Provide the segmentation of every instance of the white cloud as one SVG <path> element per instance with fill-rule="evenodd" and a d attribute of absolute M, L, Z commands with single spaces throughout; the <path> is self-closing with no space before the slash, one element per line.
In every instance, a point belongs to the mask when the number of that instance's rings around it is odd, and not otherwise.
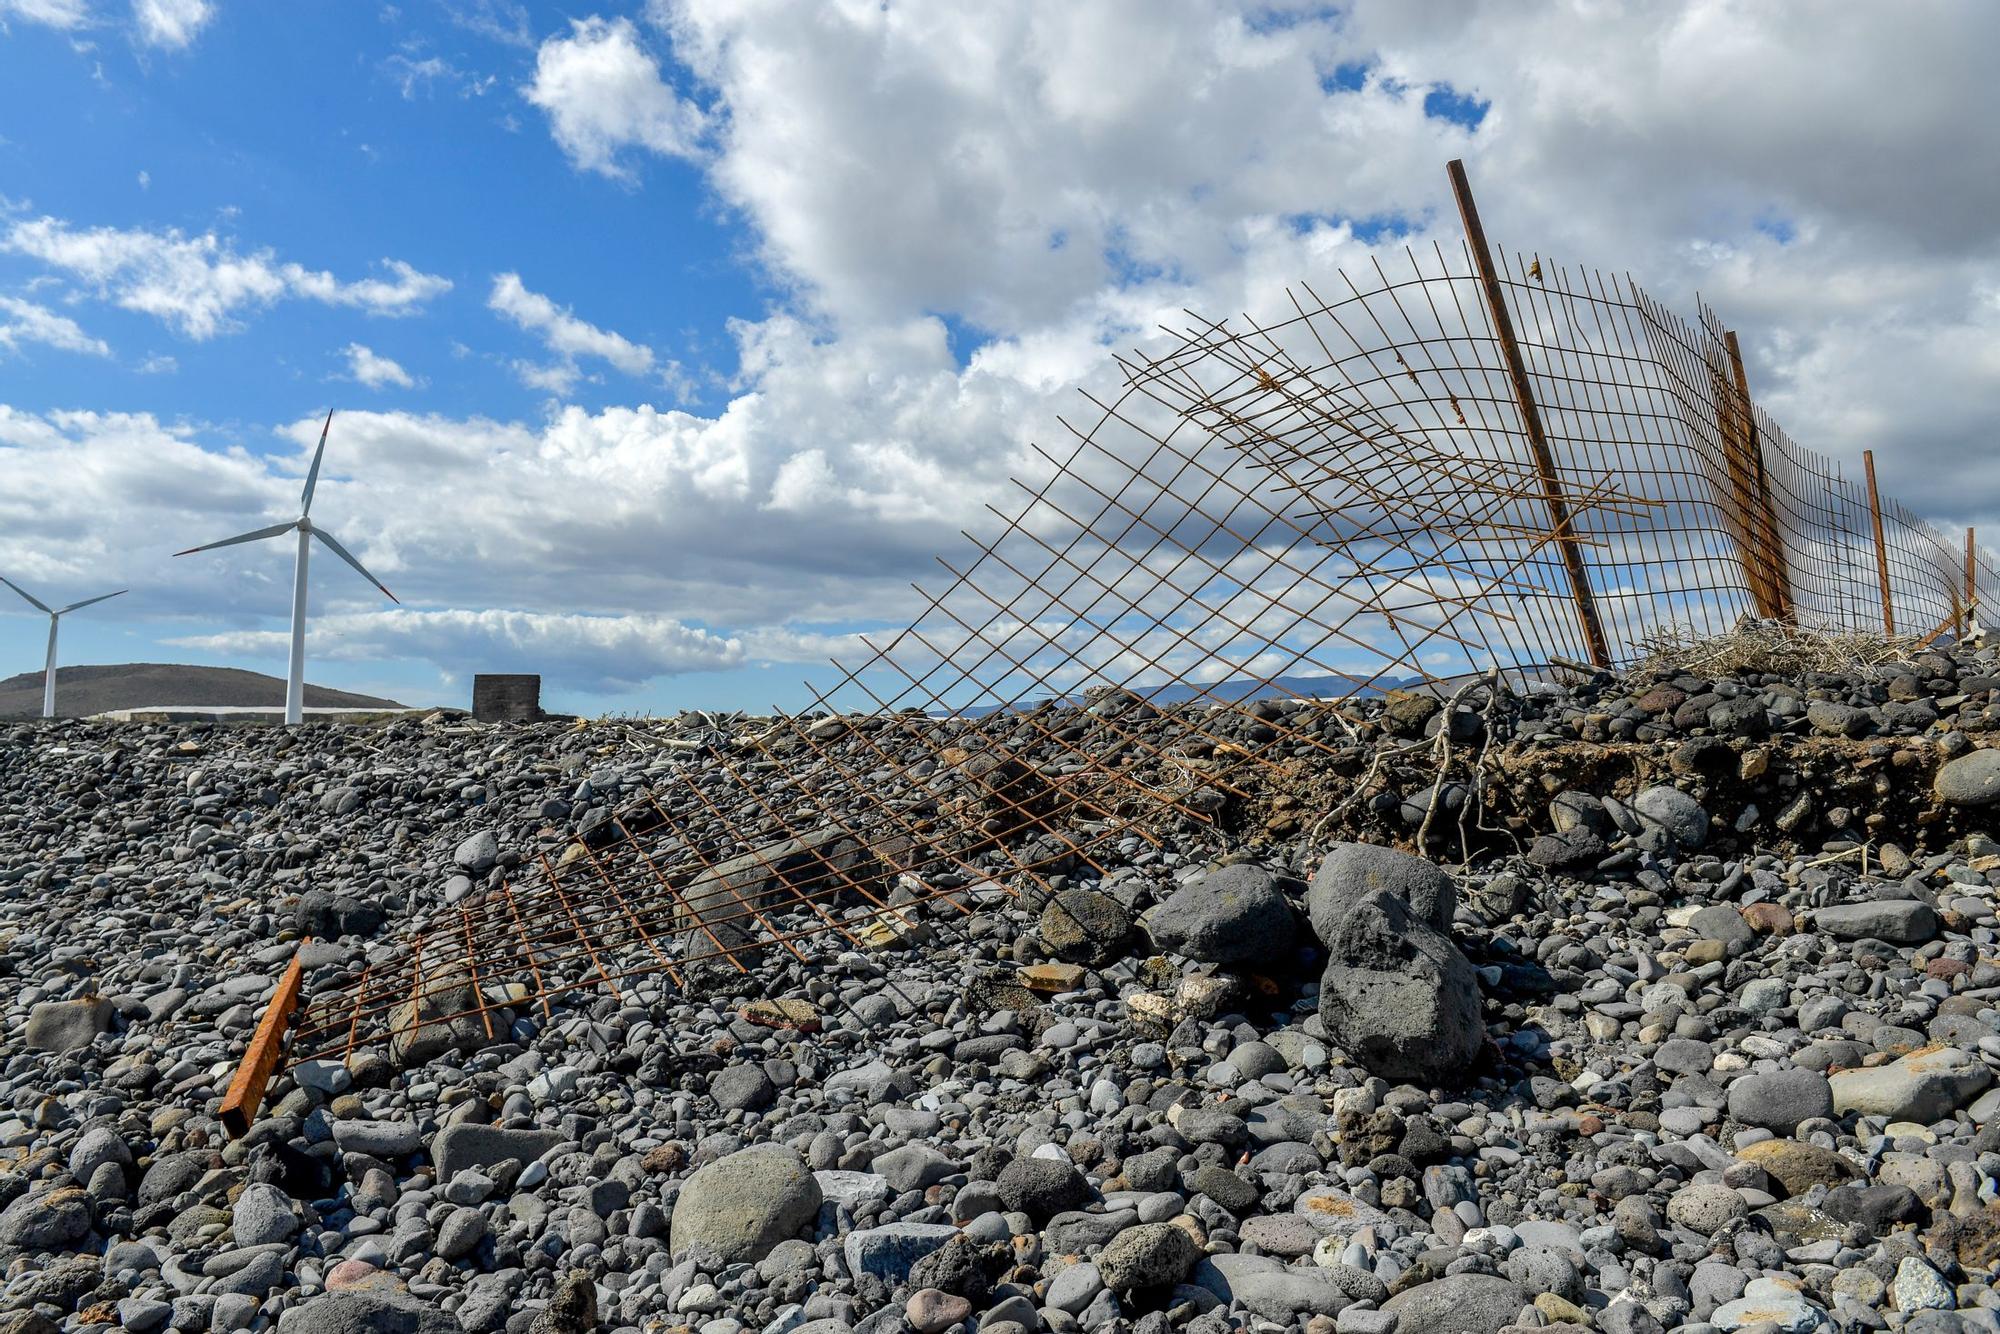
<path fill-rule="evenodd" d="M 448 279 L 420 272 L 406 262 L 390 259 L 381 262 L 389 276 L 344 282 L 327 273 L 280 260 L 269 248 L 241 254 L 232 242 L 210 232 L 189 236 L 175 229 L 76 228 L 58 218 L 47 217 L 13 222 L 0 235 L 0 250 L 28 256 L 66 273 L 123 308 L 153 316 L 196 341 L 239 328 L 238 313 L 286 299 L 304 299 L 386 315 L 408 314 L 452 287 Z"/>
<path fill-rule="evenodd" d="M 216 6 L 208 0 L 133 0 L 133 18 L 140 36 L 148 45 L 179 50 L 190 45 L 199 33 L 216 15 Z"/>
<path fill-rule="evenodd" d="M 1494 239 L 1636 279 L 1683 312 L 1700 292 L 1745 336 L 1755 392 L 1801 440 L 1849 459 L 1893 433 L 1902 491 L 1948 518 L 2000 520 L 2000 496 L 1958 486 L 1955 461 L 1980 455 L 1979 417 L 2000 392 L 2000 246 L 1987 223 L 2000 207 L 2000 111 L 1981 54 L 2000 42 L 2000 8 L 1962 7 L 1918 25 L 1885 8 L 1840 25 L 1806 22 L 1798 5 L 1563 6 L 1534 19 L 1457 0 L 1362 0 L 1337 14 L 1306 6 L 1027 3 L 979 8 L 651 0 L 650 17 L 705 93 L 710 182 L 748 222 L 767 268 L 835 336 L 943 311 L 971 328 L 986 366 L 1039 384 L 1078 381 L 1182 305 L 1218 317 L 1287 309 L 1287 283 L 1338 284 L 1339 265 L 1366 283 L 1371 254 L 1345 223 L 1390 224 L 1379 248 L 1461 242 L 1442 164 L 1466 158 Z M 1461 94 L 1487 106 L 1477 130 L 1425 114 L 1427 94 Z"/>
<path fill-rule="evenodd" d="M 540 364 L 523 359 L 514 359 L 509 364 L 517 379 L 526 387 L 557 396 L 564 396 L 571 392 L 582 377 L 579 368 L 573 363 Z"/>
<path fill-rule="evenodd" d="M 957 532 L 1021 459 L 1028 430 L 1049 418 L 1038 395 L 1007 376 L 959 372 L 937 321 L 828 345 L 797 321 L 740 326 L 745 362 L 763 366 L 755 386 L 714 417 L 649 408 L 559 409 L 537 425 L 397 412 L 340 412 L 335 419 L 314 513 L 411 607 L 603 618 L 661 617 L 753 645 L 760 660 L 782 655 L 790 644 L 820 661 L 827 627 L 894 614 L 907 605 L 910 573 L 959 543 Z M 302 419 L 248 453 L 232 433 L 135 414 L 0 410 L 0 563 L 31 561 L 30 574 L 130 576 L 155 614 L 246 630 L 273 628 L 285 605 L 285 564 L 252 547 L 162 564 L 161 552 L 258 526 L 292 507 L 321 423 Z M 320 614 L 375 610 L 373 589 L 335 571 L 313 585 Z M 593 672 L 621 673 L 610 648 Z M 809 473 L 813 504 L 797 507 Z"/>
<path fill-rule="evenodd" d="M 86 25 L 90 20 L 88 0 L 0 0 L 0 26 L 10 18 L 63 30 L 72 30 Z"/>
<path fill-rule="evenodd" d="M 37 343 L 61 350 L 109 357 L 111 350 L 107 343 L 89 335 L 74 321 L 35 303 L 18 298 L 0 296 L 0 351 L 15 352 L 25 343 Z"/>
<path fill-rule="evenodd" d="M 387 57 L 383 67 L 397 83 L 405 100 L 414 100 L 420 90 L 427 93 L 434 82 L 453 73 L 453 67 L 442 58 L 434 56 L 418 60 L 399 52 Z"/>
<path fill-rule="evenodd" d="M 414 388 L 419 383 L 399 363 L 358 343 L 350 343 L 342 350 L 348 361 L 350 378 L 367 387 L 377 389 L 387 386 Z"/>
<path fill-rule="evenodd" d="M 502 44 L 528 49 L 534 45 L 529 17 L 525 7 L 510 0 L 444 0 L 443 9 L 448 21 L 459 27 Z"/>
<path fill-rule="evenodd" d="M 528 95 L 578 168 L 628 180 L 647 152 L 698 162 L 782 296 L 778 312 L 738 324 L 739 392 L 711 416 L 638 407 L 557 408 L 535 423 L 361 412 L 337 418 L 325 512 L 366 517 L 364 560 L 421 606 L 616 621 L 652 616 L 741 644 L 745 657 L 817 657 L 844 625 L 903 621 L 934 554 L 961 549 L 958 528 L 992 531 L 983 504 L 1015 507 L 1008 474 L 1041 475 L 1028 441 L 1064 446 L 1059 412 L 1090 418 L 1071 388 L 1115 381 L 1114 355 L 1190 309 L 1219 318 L 1288 310 L 1287 284 L 1372 284 L 1376 256 L 1461 242 L 1442 163 L 1466 157 L 1494 240 L 1624 274 L 1687 314 L 1698 289 L 1745 338 L 1754 392 L 1803 443 L 1848 458 L 1878 447 L 1887 491 L 1936 516 L 2000 532 L 2000 458 L 1988 446 L 1990 405 L 2000 397 L 2000 141 L 1986 56 L 2000 39 L 2000 9 L 1964 7 L 1918 23 L 1885 6 L 1827 25 L 1795 5 L 1559 6 L 1534 19 L 1461 1 L 1245 10 L 1225 3 L 1033 3 L 965 8 L 754 0 L 730 6 L 654 0 L 652 29 L 591 17 L 542 43 Z M 208 536 L 284 511 L 318 421 L 283 428 L 293 448 L 279 464 L 231 452 L 219 432 L 109 415 L 0 413 L 0 561 L 41 551 L 67 569 L 128 556 L 104 550 L 105 532 Z M 499 274 L 488 303 L 549 349 L 516 370 L 560 398 L 598 361 L 635 376 L 659 374 L 658 355 Z M 284 608 L 283 563 L 219 560 L 201 571 L 169 568 L 160 605 L 262 631 Z M 1478 129 L 1425 115 L 1426 95 L 1452 90 L 1487 105 Z M 203 305 L 212 330 L 266 301 L 251 262 L 240 295 Z M 314 586 L 338 616 L 372 594 L 330 579 Z M 68 270 L 126 304 L 136 275 Z M 460 5 L 475 23 L 494 15 L 527 34 L 512 5 Z M 223 259 L 209 254 L 193 288 L 223 288 Z M 579 631 L 577 663 L 614 653 Z"/>
<path fill-rule="evenodd" d="M 314 660 L 355 661 L 427 660 L 449 676 L 475 671 L 535 671 L 561 681 L 564 689 L 602 695 L 635 689 L 659 678 L 740 666 L 746 657 L 742 642 L 660 615 L 599 616 L 535 613 L 501 609 L 430 611 L 395 610 L 324 615 L 308 622 L 308 653 Z M 284 652 L 289 631 L 241 630 L 173 638 L 165 642 L 214 654 L 272 655 Z"/>
<path fill-rule="evenodd" d="M 382 68 L 396 83 L 405 100 L 415 100 L 420 95 L 429 96 L 435 86 L 441 83 L 456 90 L 462 99 L 483 96 L 498 83 L 496 75 L 477 75 L 466 71 L 442 57 L 430 56 L 420 59 L 404 52 L 396 52 L 384 60 Z"/>
<path fill-rule="evenodd" d="M 630 147 L 672 156 L 697 157 L 704 119 L 699 108 L 676 95 L 663 79 L 658 59 L 644 47 L 638 29 L 630 20 L 593 17 L 574 21 L 569 35 L 550 37 L 538 49 L 535 78 L 522 95 L 546 114 L 555 140 L 577 166 L 625 181 L 632 178 L 620 155 Z"/>
<path fill-rule="evenodd" d="M 580 376 L 578 361 L 584 357 L 603 361 L 630 376 L 645 377 L 656 366 L 653 349 L 582 320 L 546 296 L 526 289 L 516 273 L 496 274 L 488 301 L 489 308 L 520 328 L 536 335 L 557 359 L 551 366 L 519 361 L 513 363 L 517 375 L 527 386 L 566 394 Z"/>

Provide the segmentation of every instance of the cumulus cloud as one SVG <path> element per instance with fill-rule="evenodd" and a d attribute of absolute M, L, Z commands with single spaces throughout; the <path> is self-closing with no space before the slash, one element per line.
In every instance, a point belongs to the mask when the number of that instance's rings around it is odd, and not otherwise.
<path fill-rule="evenodd" d="M 584 358 L 601 360 L 630 376 L 643 377 L 653 370 L 656 356 L 650 347 L 632 342 L 620 334 L 591 325 L 546 296 L 526 289 L 516 273 L 496 274 L 488 301 L 489 308 L 521 329 L 537 336 L 557 360 L 550 366 L 516 361 L 515 370 L 525 384 L 557 393 L 567 392 L 579 375 L 578 361 Z"/>
<path fill-rule="evenodd" d="M 135 26 L 140 36 L 147 44 L 168 49 L 181 49 L 191 44 L 202 29 L 215 17 L 216 7 L 210 0 L 135 0 L 132 7 Z"/>
<path fill-rule="evenodd" d="M 397 412 L 341 412 L 335 420 L 314 512 L 408 603 L 419 608 L 491 608 L 593 616 L 660 615 L 736 638 L 742 632 L 795 633 L 877 619 L 907 604 L 910 573 L 961 542 L 957 532 L 1023 457 L 1032 423 L 1047 420 L 1034 394 L 1009 377 L 960 370 L 935 319 L 830 345 L 803 324 L 781 321 L 739 327 L 746 361 L 762 365 L 756 387 L 713 416 L 648 407 L 558 408 L 537 424 Z M 297 420 L 267 439 L 239 435 L 132 414 L 0 412 L 0 563 L 32 554 L 67 571 L 130 572 L 157 610 L 253 620 L 281 612 L 283 569 L 251 548 L 161 566 L 158 551 L 252 528 L 288 513 L 318 434 L 319 418 Z M 372 591 L 334 578 L 316 585 L 316 599 L 367 600 Z M 802 506 L 801 474 L 810 471 L 813 504 Z M 822 450 L 819 441 L 867 442 Z"/>
<path fill-rule="evenodd" d="M 0 296 L 0 351 L 15 352 L 24 344 L 37 343 L 60 350 L 109 357 L 111 349 L 103 340 L 90 336 L 73 320 L 32 302 L 19 298 Z"/>
<path fill-rule="evenodd" d="M 675 157 L 698 157 L 704 116 L 698 107 L 678 96 L 664 80 L 659 61 L 646 47 L 636 25 L 629 20 L 592 17 L 573 21 L 570 33 L 546 39 L 538 50 L 534 80 L 523 92 L 527 100 L 545 113 L 555 140 L 578 167 L 625 181 L 633 177 L 623 158 L 626 149 L 640 149 Z"/>
<path fill-rule="evenodd" d="M 1637 279 L 1683 311 L 1701 294 L 1744 334 L 1756 394 L 1803 440 L 1850 459 L 1894 429 L 1905 494 L 1949 518 L 1998 517 L 1993 495 L 1959 486 L 1952 463 L 1971 456 L 2000 384 L 1990 349 L 2000 328 L 2000 245 L 1987 222 L 2000 206 L 2000 139 L 1985 131 L 2000 103 L 1979 55 L 2000 38 L 2000 11 L 1963 6 L 1922 25 L 1882 9 L 1837 25 L 1804 23 L 1797 5 L 1565 6 L 1534 21 L 1457 0 L 1362 0 L 1336 14 L 1308 6 L 1027 3 L 978 9 L 652 0 L 649 16 L 705 94 L 713 186 L 751 222 L 766 267 L 835 331 L 948 311 L 993 365 L 1065 381 L 1086 378 L 1109 351 L 1183 305 L 1217 317 L 1284 309 L 1286 283 L 1330 284 L 1404 244 L 1461 243 L 1442 163 L 1466 158 L 1494 239 Z"/>
<path fill-rule="evenodd" d="M 596 616 L 487 609 L 431 611 L 400 610 L 337 614 L 313 619 L 308 626 L 308 652 L 314 659 L 353 662 L 415 659 L 430 662 L 448 676 L 480 671 L 533 671 L 560 678 L 565 688 L 598 695 L 629 691 L 661 678 L 740 666 L 746 657 L 742 642 L 660 615 Z M 289 642 L 289 631 L 241 630 L 173 638 L 168 643 L 215 654 L 268 655 L 282 653 Z"/>
<path fill-rule="evenodd" d="M 342 350 L 348 361 L 350 378 L 369 388 L 379 389 L 388 386 L 413 389 L 418 382 L 397 362 L 358 343 L 350 343 Z"/>
<path fill-rule="evenodd" d="M 353 308 L 375 315 L 409 314 L 452 287 L 449 281 L 392 258 L 381 262 L 388 276 L 349 281 L 278 258 L 270 248 L 240 253 L 234 243 L 211 232 L 191 236 L 174 229 L 77 228 L 62 220 L 47 216 L 11 222 L 0 235 L 0 251 L 28 256 L 70 276 L 120 307 L 152 316 L 197 342 L 241 327 L 239 314 L 291 298 Z"/>
<path fill-rule="evenodd" d="M 1329 296 L 1407 244 L 1457 255 L 1460 237 L 1442 163 L 1465 157 L 1494 240 L 1635 278 L 1684 313 L 1701 292 L 1745 338 L 1753 391 L 1803 443 L 1848 458 L 1876 446 L 1888 491 L 1943 520 L 2000 524 L 2000 456 L 1985 446 L 2000 375 L 2000 251 L 1988 221 L 2000 207 L 2000 97 L 1981 62 L 2000 36 L 2000 10 L 1964 6 L 1919 24 L 1888 7 L 1821 24 L 1796 5 L 1563 6 L 1535 20 L 1458 0 L 1364 0 L 1347 7 L 1045 2 L 967 8 L 652 0 L 647 23 L 586 17 L 541 44 L 528 96 L 577 168 L 632 182 L 645 154 L 697 162 L 781 296 L 776 311 L 735 325 L 739 392 L 711 416 L 641 407 L 556 408 L 532 423 L 380 412 L 338 418 L 322 506 L 367 520 L 363 559 L 421 605 L 612 621 L 652 616 L 739 644 L 744 657 L 818 658 L 855 624 L 898 624 L 913 607 L 905 584 L 1013 503 L 1006 477 L 1042 471 L 1028 443 L 1063 444 L 1059 413 L 1090 413 L 1073 388 L 1115 389 L 1115 355 L 1191 309 L 1216 318 L 1289 310 L 1286 287 L 1304 279 Z M 229 436 L 141 417 L 15 413 L 0 417 L 0 560 L 41 548 L 66 569 L 100 557 L 105 513 L 125 532 L 178 532 L 203 515 L 246 528 L 293 497 L 318 420 L 285 425 L 278 457 L 232 453 Z M 597 363 L 637 376 L 658 372 L 653 349 L 587 322 L 509 273 L 497 276 L 488 304 L 548 348 L 519 370 L 559 397 Z M 283 568 L 249 562 L 171 573 L 167 601 L 257 628 L 282 602 Z M 271 299 L 249 276 L 207 308 L 211 330 Z M 470 21 L 527 33 L 511 4 L 460 4 Z M 124 303 L 137 277 L 67 269 Z M 222 286 L 222 258 L 205 256 L 197 288 Z M 192 482 L 154 494 L 163 470 L 184 465 Z"/>

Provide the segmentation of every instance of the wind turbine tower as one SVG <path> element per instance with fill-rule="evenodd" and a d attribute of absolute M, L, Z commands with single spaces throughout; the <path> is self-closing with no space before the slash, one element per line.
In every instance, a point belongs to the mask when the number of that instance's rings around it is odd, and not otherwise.
<path fill-rule="evenodd" d="M 0 576 L 0 581 L 50 618 L 46 660 L 43 711 L 43 718 L 53 718 L 55 714 L 58 633 L 60 618 L 64 615 L 123 594 L 130 590 L 121 590 L 68 605 L 58 609 L 51 608 L 10 581 Z"/>
<path fill-rule="evenodd" d="M 285 723 L 295 725 L 302 722 L 309 555 L 311 540 L 316 538 L 394 602 L 401 603 L 344 547 L 324 529 L 312 523 L 309 515 L 333 413 L 329 411 L 303 490 L 299 518 L 176 553 L 177 557 L 270 538 L 292 531 L 297 533 L 289 666 L 285 707 Z"/>

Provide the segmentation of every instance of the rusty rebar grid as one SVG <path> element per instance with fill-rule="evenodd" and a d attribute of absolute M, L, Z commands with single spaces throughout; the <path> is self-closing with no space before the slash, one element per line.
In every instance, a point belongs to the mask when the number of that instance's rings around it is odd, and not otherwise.
<path fill-rule="evenodd" d="M 862 640 L 866 654 L 798 714 L 780 716 L 750 744 L 691 753 L 673 782 L 417 926 L 407 937 L 318 982 L 290 1038 L 290 1057 L 345 1056 L 432 1028 L 477 1045 L 580 991 L 765 986 L 764 958 L 809 970 L 826 950 L 868 949 L 965 915 L 973 888 L 1036 895 L 1103 876 L 1166 821 L 1223 846 L 1233 837 L 1222 813 L 1295 766 L 1323 763 L 1350 743 L 1344 704 L 1386 691 L 1563 662 L 1632 663 L 1661 628 L 1719 635 L 1750 614 L 1829 631 L 1874 630 L 1891 604 L 1904 625 L 1963 633 L 1997 567 L 1967 533 L 1961 545 L 1795 444 L 1751 399 L 1738 342 L 1705 307 L 1685 322 L 1624 279 L 1495 248 L 1406 250 L 1399 266 L 1294 289 L 1269 323 L 1189 316 L 1148 354 L 1120 359 L 1118 392 L 1084 392 L 1090 419 L 1064 426 L 1071 438 L 963 559 L 938 558 L 944 577 L 901 632 Z"/>

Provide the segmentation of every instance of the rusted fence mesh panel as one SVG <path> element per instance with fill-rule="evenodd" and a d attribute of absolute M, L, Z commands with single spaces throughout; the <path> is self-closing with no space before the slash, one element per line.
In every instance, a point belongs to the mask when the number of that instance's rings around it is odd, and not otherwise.
<path fill-rule="evenodd" d="M 753 746 L 720 737 L 690 755 L 681 780 L 580 836 L 543 848 L 513 874 L 314 986 L 290 1047 L 294 1059 L 387 1044 L 408 1056 L 497 1034 L 579 986 L 650 999 L 667 987 L 737 986 L 760 956 L 803 971 L 820 950 L 878 947 L 925 923 L 941 928 L 994 894 L 1046 894 L 1130 860 L 1166 822 L 1198 827 L 1264 778 L 1350 744 L 1343 699 L 1497 670 L 1518 675 L 1553 662 L 1629 662 L 1656 631 L 1726 632 L 1748 614 L 1825 629 L 1960 633 L 1997 576 L 1987 554 L 1943 534 L 1792 442 L 1751 402 L 1735 341 L 1706 309 L 1688 324 L 1624 280 L 1520 255 L 1491 262 L 1477 243 L 1295 288 L 1266 321 L 1189 319 L 1157 353 L 1125 362 L 1121 391 L 1089 407 L 1041 473 L 943 573 L 907 629 L 880 640 L 805 712 L 776 718 Z"/>

